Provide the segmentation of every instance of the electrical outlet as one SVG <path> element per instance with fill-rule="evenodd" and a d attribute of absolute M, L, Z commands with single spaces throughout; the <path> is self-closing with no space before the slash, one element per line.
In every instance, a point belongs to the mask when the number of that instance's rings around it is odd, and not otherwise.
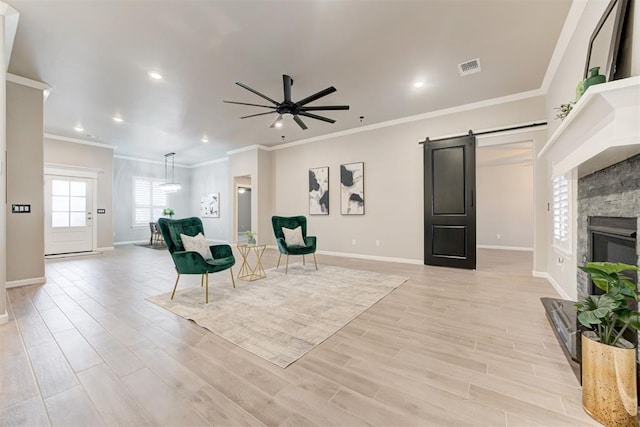
<path fill-rule="evenodd" d="M 376 246 L 380 246 L 380 240 L 376 240 L 376 242 L 375 240 Z"/>
<path fill-rule="evenodd" d="M 352 245 L 356 245 L 356 239 L 352 239 Z"/>

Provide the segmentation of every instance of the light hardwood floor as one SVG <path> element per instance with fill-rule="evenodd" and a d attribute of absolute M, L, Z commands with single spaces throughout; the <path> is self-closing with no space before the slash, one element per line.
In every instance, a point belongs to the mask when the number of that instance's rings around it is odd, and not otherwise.
<path fill-rule="evenodd" d="M 407 276 L 411 279 L 288 368 L 282 369 L 173 314 L 145 301 L 145 297 L 170 291 L 176 278 L 168 252 L 128 246 L 101 255 L 46 261 L 47 285 L 8 289 L 10 323 L 0 326 L 0 425 L 41 426 L 153 425 L 158 426 L 236 425 L 251 426 L 355 426 L 366 425 L 393 426 L 573 426 L 596 425 L 581 408 L 581 390 L 547 322 L 539 297 L 557 296 L 548 282 L 531 277 L 531 253 L 480 250 L 478 271 L 471 271 L 324 256 L 318 256 L 318 266 L 333 265 Z M 231 286 L 227 271 L 211 277 L 211 286 Z M 265 268 L 275 267 L 277 252 L 268 249 L 264 257 Z M 183 276 L 180 287 L 199 286 L 199 276 Z M 237 281 L 237 286 L 260 286 L 260 282 Z"/>

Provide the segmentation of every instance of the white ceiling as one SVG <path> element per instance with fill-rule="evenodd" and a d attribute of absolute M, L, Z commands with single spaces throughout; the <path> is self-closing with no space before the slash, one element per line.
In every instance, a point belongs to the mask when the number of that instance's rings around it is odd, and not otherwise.
<path fill-rule="evenodd" d="M 340 1 L 318 0 L 292 1 L 42 1 L 7 0 L 21 15 L 8 72 L 47 83 L 53 87 L 45 106 L 45 133 L 117 145 L 116 154 L 162 161 L 164 153 L 176 151 L 175 162 L 188 165 L 226 156 L 226 151 L 254 144 L 275 145 L 300 140 L 358 127 L 540 88 L 557 40 L 572 0 L 508 0 Z M 309 105 L 350 105 L 352 110 L 317 112 L 338 121 L 334 124 L 304 118 L 309 130 L 303 131 L 288 117 L 282 129 L 269 129 L 274 115 L 239 120 L 240 116 L 268 111 L 257 107 L 222 104 L 222 99 L 261 104 L 266 101 L 234 84 L 237 80 L 281 102 L 283 73 L 292 75 L 294 102 L 331 85 L 338 91 Z M 459 77 L 457 64 L 480 57 L 482 73 Z M 165 78 L 153 82 L 146 73 L 157 69 Z M 426 86 L 416 90 L 411 84 L 417 79 L 425 80 Z M 123 124 L 112 121 L 115 114 L 124 118 Z M 85 129 L 81 134 L 72 129 L 78 124 Z M 199 141 L 206 134 L 209 143 Z"/>

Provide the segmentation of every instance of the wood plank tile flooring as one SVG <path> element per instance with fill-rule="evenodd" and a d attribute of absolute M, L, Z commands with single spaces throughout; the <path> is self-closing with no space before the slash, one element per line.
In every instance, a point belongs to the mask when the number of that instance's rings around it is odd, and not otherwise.
<path fill-rule="evenodd" d="M 546 320 L 539 297 L 557 295 L 546 280 L 531 278 L 531 253 L 480 250 L 478 271 L 471 271 L 324 256 L 318 256 L 318 266 L 333 265 L 407 276 L 411 279 L 287 369 L 280 368 L 171 313 L 145 301 L 145 297 L 170 291 L 176 278 L 168 252 L 127 245 L 98 256 L 47 260 L 47 285 L 8 289 L 9 323 L 0 327 L 0 426 L 131 426 L 135 425 L 172 426 L 365 426 L 575 426 L 598 425 L 581 410 L 581 391 Z M 227 272 L 211 276 L 211 286 L 231 286 Z M 199 286 L 199 276 L 182 276 L 180 287 Z M 263 260 L 266 267 L 276 266 L 277 252 L 268 249 Z M 238 286 L 260 286 L 260 282 L 237 282 Z"/>

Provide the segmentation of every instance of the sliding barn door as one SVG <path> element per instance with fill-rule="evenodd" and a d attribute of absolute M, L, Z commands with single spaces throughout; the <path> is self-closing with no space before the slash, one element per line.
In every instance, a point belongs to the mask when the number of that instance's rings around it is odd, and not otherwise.
<path fill-rule="evenodd" d="M 424 145 L 424 187 L 425 191 L 424 222 L 424 264 L 441 266 L 476 269 L 476 216 L 475 193 L 475 136 L 471 135 L 431 142 L 427 141 Z"/>

